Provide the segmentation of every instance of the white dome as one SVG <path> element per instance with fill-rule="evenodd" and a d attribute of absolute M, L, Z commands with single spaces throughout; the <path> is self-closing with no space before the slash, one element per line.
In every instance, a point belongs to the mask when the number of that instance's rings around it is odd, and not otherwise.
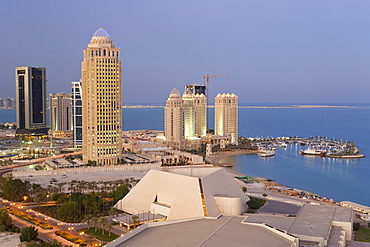
<path fill-rule="evenodd" d="M 175 98 L 180 97 L 181 97 L 180 93 L 175 87 L 171 92 L 169 97 L 172 98 L 177 97 Z"/>
<path fill-rule="evenodd" d="M 113 48 L 114 47 L 112 43 L 112 41 L 109 35 L 104 29 L 100 28 L 94 33 L 90 41 L 90 44 L 106 45 Z"/>

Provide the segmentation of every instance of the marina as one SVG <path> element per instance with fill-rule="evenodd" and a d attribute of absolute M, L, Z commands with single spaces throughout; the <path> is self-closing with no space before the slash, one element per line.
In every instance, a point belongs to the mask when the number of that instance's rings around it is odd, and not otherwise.
<path fill-rule="evenodd" d="M 331 158 L 361 158 L 365 157 L 356 146 L 355 143 L 348 141 L 338 141 L 333 138 L 329 140 L 317 137 L 315 138 L 312 137 L 307 139 L 305 138 L 296 138 L 278 137 L 269 139 L 249 138 L 252 142 L 252 148 L 257 147 L 259 151 L 261 151 L 260 157 L 269 157 L 275 154 L 274 150 L 278 148 L 285 148 L 289 145 L 294 144 L 300 144 L 303 149 L 298 152 L 303 155 L 309 155 L 326 157 Z"/>

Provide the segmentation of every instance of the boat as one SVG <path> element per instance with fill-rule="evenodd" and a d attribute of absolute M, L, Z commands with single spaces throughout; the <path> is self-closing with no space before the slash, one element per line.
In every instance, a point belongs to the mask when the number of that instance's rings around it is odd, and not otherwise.
<path fill-rule="evenodd" d="M 266 151 L 266 152 L 260 154 L 260 157 L 270 157 L 275 155 L 275 152 L 271 150 L 270 151 Z"/>
<path fill-rule="evenodd" d="M 300 154 L 305 155 L 312 155 L 321 156 L 325 156 L 327 152 L 324 150 L 311 149 L 308 149 L 304 150 L 300 150 Z"/>

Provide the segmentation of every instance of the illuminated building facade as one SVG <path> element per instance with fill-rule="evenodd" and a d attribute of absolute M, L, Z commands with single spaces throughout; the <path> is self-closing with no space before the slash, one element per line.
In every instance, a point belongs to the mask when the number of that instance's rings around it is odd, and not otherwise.
<path fill-rule="evenodd" d="M 72 82 L 72 119 L 73 142 L 73 146 L 77 148 L 81 148 L 82 146 L 82 88 L 80 80 L 75 82 Z"/>
<path fill-rule="evenodd" d="M 56 137 L 70 137 L 72 134 L 72 94 L 58 93 L 55 94 L 51 93 L 50 96 L 50 134 Z"/>
<path fill-rule="evenodd" d="M 26 67 L 16 67 L 16 114 L 17 128 L 22 130 L 27 129 L 37 129 L 46 128 L 46 68 L 39 68 L 24 66 Z"/>
<path fill-rule="evenodd" d="M 222 93 L 224 94 L 218 94 L 215 98 L 215 135 L 226 136 L 231 136 L 231 143 L 236 144 L 238 143 L 238 98 L 233 92 L 232 94 L 226 93 L 228 94 Z"/>
<path fill-rule="evenodd" d="M 202 93 L 203 94 L 198 94 L 194 95 L 194 101 L 193 106 L 195 110 L 195 128 L 194 126 L 195 132 L 195 137 L 199 137 L 198 138 L 207 136 L 206 135 L 207 125 L 207 100 L 206 96 Z"/>
<path fill-rule="evenodd" d="M 82 124 L 83 152 L 83 160 L 86 164 L 89 161 L 96 162 L 97 165 L 110 165 L 117 164 L 120 160 L 122 156 L 122 142 L 121 134 L 122 130 L 121 101 L 121 72 L 120 49 L 116 48 L 107 32 L 102 29 L 98 29 L 93 35 L 88 46 L 84 51 L 84 60 L 82 64 L 82 106 L 83 120 Z"/>
<path fill-rule="evenodd" d="M 172 147 L 175 149 L 180 149 L 180 150 L 185 148 L 185 140 L 184 117 L 184 108 L 183 101 L 179 92 L 175 87 L 171 92 L 166 102 L 165 111 L 165 133 L 166 141 L 167 145 Z"/>
<path fill-rule="evenodd" d="M 198 138 L 206 136 L 206 125 L 207 117 L 206 113 L 207 107 L 206 98 L 204 94 L 193 94 L 191 90 L 187 89 L 182 97 L 184 108 L 184 117 L 185 139 Z"/>

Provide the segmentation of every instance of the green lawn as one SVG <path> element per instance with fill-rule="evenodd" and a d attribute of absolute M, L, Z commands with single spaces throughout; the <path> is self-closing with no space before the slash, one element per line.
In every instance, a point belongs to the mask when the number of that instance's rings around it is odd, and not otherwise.
<path fill-rule="evenodd" d="M 364 227 L 360 227 L 360 229 L 356 231 L 355 232 L 355 237 L 354 239 L 355 241 L 370 242 L 370 228 Z"/>
<path fill-rule="evenodd" d="M 104 235 L 102 235 L 102 229 L 98 227 L 96 232 L 94 227 L 90 227 L 90 231 L 88 228 L 84 228 L 80 231 L 84 231 L 83 232 L 102 241 L 108 242 L 112 241 L 117 238 L 118 238 L 118 236 L 112 233 L 111 233 L 109 237 L 109 232 L 105 231 L 104 230 Z"/>

